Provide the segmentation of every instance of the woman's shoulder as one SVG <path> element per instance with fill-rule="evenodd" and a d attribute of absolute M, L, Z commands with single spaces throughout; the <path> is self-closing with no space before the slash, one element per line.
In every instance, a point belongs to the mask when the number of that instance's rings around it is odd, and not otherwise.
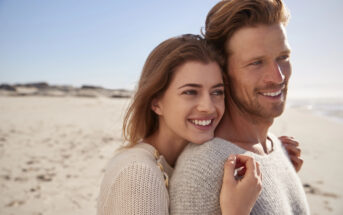
<path fill-rule="evenodd" d="M 135 146 L 131 148 L 123 148 L 116 152 L 116 153 L 107 166 L 105 172 L 101 185 L 103 193 L 109 192 L 109 190 L 124 189 L 132 189 L 143 184 L 155 184 L 164 185 L 163 175 L 161 171 L 157 165 L 153 154 L 148 147 L 142 145 L 137 147 Z"/>
<path fill-rule="evenodd" d="M 154 155 L 148 146 L 139 145 L 141 146 L 135 146 L 131 148 L 123 148 L 116 152 L 116 153 L 109 163 L 102 181 L 100 191 L 98 203 L 98 211 L 113 211 L 117 210 L 126 211 L 130 211 L 134 208 L 141 209 L 141 207 L 151 207 L 157 202 L 162 204 L 163 209 L 166 207 L 168 195 L 164 182 L 163 176 L 161 171 L 157 165 Z M 143 205 L 136 203 L 141 201 Z M 126 213 L 118 213 L 121 214 L 128 214 Z"/>
<path fill-rule="evenodd" d="M 124 171 L 125 170 L 131 169 L 133 171 L 138 168 L 149 168 L 153 170 L 157 170 L 156 165 L 156 160 L 153 153 L 153 148 L 147 144 L 143 143 L 140 143 L 130 148 L 122 148 L 116 151 L 115 155 L 113 157 L 109 162 L 106 168 L 106 173 L 104 174 L 110 174 L 114 176 L 113 174 L 118 174 Z"/>

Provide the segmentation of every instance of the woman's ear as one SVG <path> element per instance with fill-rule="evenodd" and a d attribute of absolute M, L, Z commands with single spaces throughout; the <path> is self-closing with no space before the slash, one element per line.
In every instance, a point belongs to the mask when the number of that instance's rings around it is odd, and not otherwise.
<path fill-rule="evenodd" d="M 162 111 L 160 101 L 158 98 L 154 98 L 151 103 L 151 109 L 158 115 L 162 115 Z"/>

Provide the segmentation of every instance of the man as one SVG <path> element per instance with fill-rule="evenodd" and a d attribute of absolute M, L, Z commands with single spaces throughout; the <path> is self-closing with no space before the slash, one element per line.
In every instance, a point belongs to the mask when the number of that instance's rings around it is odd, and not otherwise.
<path fill-rule="evenodd" d="M 282 114 L 285 104 L 288 82 L 291 74 L 290 47 L 287 41 L 285 27 L 288 20 L 288 14 L 281 0 L 224 0 L 215 5 L 207 16 L 205 32 L 205 38 L 226 56 L 226 71 L 229 78 L 227 102 L 227 109 L 221 123 L 218 127 L 214 139 L 202 145 L 189 144 L 179 158 L 170 184 L 171 214 L 221 214 L 219 198 L 222 183 L 224 163 L 231 154 L 245 154 L 253 157 L 259 164 L 263 178 L 262 183 L 262 191 L 250 213 L 255 214 L 309 214 L 308 203 L 301 183 L 279 140 L 272 135 L 268 131 L 275 118 Z"/>

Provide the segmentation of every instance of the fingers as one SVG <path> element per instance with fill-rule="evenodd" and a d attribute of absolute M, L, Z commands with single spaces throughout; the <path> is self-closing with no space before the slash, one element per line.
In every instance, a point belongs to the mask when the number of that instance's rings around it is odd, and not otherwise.
<path fill-rule="evenodd" d="M 242 168 L 238 169 L 237 174 L 237 178 L 235 179 L 240 178 L 244 176 L 246 172 L 246 168 L 244 167 L 240 167 Z"/>
<path fill-rule="evenodd" d="M 289 155 L 293 155 L 299 157 L 301 154 L 301 150 L 300 148 L 293 145 L 288 144 L 284 144 L 284 146 L 287 151 Z"/>
<path fill-rule="evenodd" d="M 282 139 L 284 138 L 285 139 L 294 139 L 294 137 L 290 136 L 286 136 L 284 135 L 277 138 Z"/>
<path fill-rule="evenodd" d="M 299 172 L 302 166 L 304 161 L 303 160 L 302 158 L 295 156 L 290 156 L 291 161 L 297 173 L 298 172 Z"/>
<path fill-rule="evenodd" d="M 223 214 L 249 214 L 255 203 L 261 191 L 262 187 L 261 177 L 257 176 L 261 174 L 259 164 L 252 157 L 244 155 L 236 154 L 238 155 L 230 155 L 224 166 L 224 173 L 223 182 L 220 194 L 220 206 Z M 236 180 L 234 176 L 235 170 L 238 166 L 243 168 L 246 172 L 242 179 Z"/>
<path fill-rule="evenodd" d="M 260 168 L 260 164 L 254 160 L 254 158 L 249 156 L 243 155 L 236 155 L 237 162 L 239 161 L 243 163 L 245 163 L 245 173 L 243 177 L 238 181 L 239 184 L 244 187 L 244 186 L 248 187 L 250 191 L 253 190 L 256 192 L 257 196 L 261 192 L 262 188 L 262 174 Z"/>
<path fill-rule="evenodd" d="M 260 169 L 260 165 L 257 161 L 256 163 L 256 171 L 258 176 L 262 177 L 262 175 Z"/>
<path fill-rule="evenodd" d="M 240 175 L 242 174 L 246 174 L 250 176 L 254 175 L 257 171 L 256 163 L 253 157 L 248 156 L 240 154 L 239 154 L 237 155 L 236 156 L 237 162 L 244 164 L 245 168 L 244 169 L 240 171 Z"/>
<path fill-rule="evenodd" d="M 232 156 L 231 154 L 225 163 L 224 168 L 223 184 L 228 183 L 226 184 L 231 184 L 236 183 L 236 181 L 234 177 L 235 168 L 236 164 L 236 156 L 232 154 Z"/>
<path fill-rule="evenodd" d="M 299 146 L 299 142 L 298 141 L 293 138 L 295 137 L 284 136 L 280 136 L 279 138 L 282 143 L 282 144 L 286 145 L 284 144 L 289 144 L 297 146 Z"/>
<path fill-rule="evenodd" d="M 234 156 L 232 155 L 231 154 L 225 165 L 224 172 L 224 176 L 223 180 L 231 180 L 227 182 L 229 183 L 233 183 L 233 179 L 237 179 L 248 178 L 252 179 L 253 178 L 260 180 L 262 180 L 262 174 L 260 168 L 260 164 L 253 159 L 255 158 L 246 155 L 238 154 Z M 231 162 L 230 156 L 235 158 L 235 162 Z M 233 176 L 235 171 L 238 167 L 237 176 Z"/>
<path fill-rule="evenodd" d="M 297 173 L 300 170 L 303 164 L 303 159 L 299 157 L 301 156 L 301 150 L 299 147 L 299 142 L 297 141 L 292 137 L 284 136 L 282 136 L 278 138 L 280 139 L 280 140 L 287 151 L 287 152 L 296 171 Z"/>
<path fill-rule="evenodd" d="M 261 191 L 262 189 L 262 174 L 260 170 L 260 165 L 257 161 L 256 163 L 257 175 L 259 179 L 258 184 L 258 190 Z"/>

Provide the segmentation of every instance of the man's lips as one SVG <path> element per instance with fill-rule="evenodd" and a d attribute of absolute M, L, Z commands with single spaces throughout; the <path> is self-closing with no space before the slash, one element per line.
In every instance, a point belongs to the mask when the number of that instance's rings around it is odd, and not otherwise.
<path fill-rule="evenodd" d="M 268 91 L 259 92 L 259 94 L 260 94 L 267 97 L 272 97 L 276 98 L 281 96 L 285 88 L 284 84 L 281 88 L 277 89 L 272 89 Z"/>
<path fill-rule="evenodd" d="M 281 89 L 275 92 L 269 92 L 261 93 L 262 95 L 272 97 L 276 97 L 280 95 L 281 95 L 282 91 Z"/>

